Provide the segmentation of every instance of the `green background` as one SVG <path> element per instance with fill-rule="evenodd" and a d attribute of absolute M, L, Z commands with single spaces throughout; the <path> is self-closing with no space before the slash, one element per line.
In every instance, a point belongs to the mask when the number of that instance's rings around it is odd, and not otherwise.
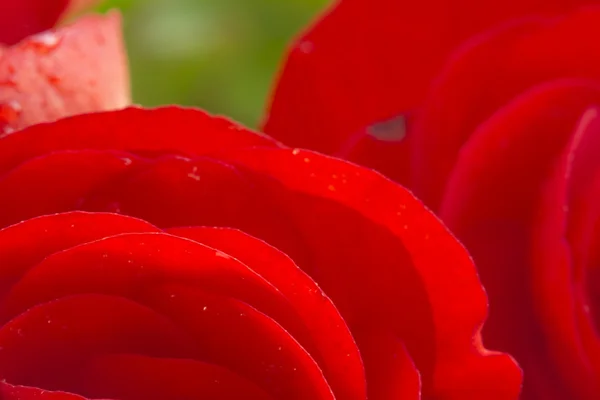
<path fill-rule="evenodd" d="M 226 115 L 252 127 L 257 127 L 265 107 L 266 101 L 286 50 L 292 39 L 302 31 L 325 5 L 328 0 L 107 0 L 97 9 L 102 12 L 112 8 L 119 8 L 123 14 L 125 39 L 128 49 L 133 89 L 133 100 L 137 105 L 154 106 L 173 103 L 201 107 L 213 113 Z"/>

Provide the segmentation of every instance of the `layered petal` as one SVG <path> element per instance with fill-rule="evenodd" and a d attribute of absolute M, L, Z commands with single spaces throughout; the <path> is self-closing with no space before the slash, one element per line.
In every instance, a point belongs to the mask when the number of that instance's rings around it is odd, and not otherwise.
<path fill-rule="evenodd" d="M 582 5 L 597 4 L 597 0 L 507 1 L 490 3 L 472 0 L 429 0 L 425 1 L 365 0 L 342 0 L 334 2 L 312 26 L 297 39 L 290 50 L 274 91 L 264 122 L 264 131 L 288 145 L 307 148 L 339 156 L 376 168 L 404 184 L 409 184 L 409 164 L 406 160 L 413 134 L 413 116 L 422 104 L 432 80 L 437 76 L 448 57 L 462 42 L 479 33 L 513 18 L 562 13 Z M 397 121 L 391 127 L 389 121 Z"/>
<path fill-rule="evenodd" d="M 595 357 L 595 345 L 587 346 L 578 331 L 581 325 L 576 314 L 583 309 L 572 282 L 579 275 L 572 268 L 572 250 L 569 246 L 566 218 L 570 208 L 567 191 L 569 185 L 578 193 L 582 181 L 574 182 L 582 173 L 594 175 L 598 158 L 587 157 L 584 167 L 575 173 L 573 147 L 582 139 L 577 127 L 579 119 L 589 106 L 600 102 L 600 87 L 588 81 L 566 80 L 543 85 L 524 93 L 504 107 L 475 131 L 462 149 L 449 179 L 440 210 L 441 217 L 471 252 L 490 299 L 490 318 L 483 331 L 485 345 L 506 351 L 515 356 L 525 371 L 523 399 L 592 399 L 598 391 L 594 387 L 598 377 L 589 361 Z M 597 148 L 594 132 L 588 132 L 586 143 L 590 156 Z M 581 212 L 578 205 L 572 212 Z"/>
<path fill-rule="evenodd" d="M 412 189 L 429 206 L 435 210 L 439 207 L 448 178 L 463 146 L 468 143 L 475 130 L 489 119 L 498 110 L 526 91 L 546 82 L 563 79 L 581 79 L 596 80 L 600 78 L 600 59 L 595 38 L 600 34 L 600 7 L 588 7 L 561 17 L 514 22 L 503 28 L 488 32 L 460 50 L 445 68 L 433 87 L 415 125 L 414 139 L 411 143 Z"/>
<path fill-rule="evenodd" d="M 128 235 L 131 239 L 148 243 L 144 248 L 125 241 L 125 236 L 92 244 L 48 258 L 13 287 L 6 299 L 6 319 L 35 302 L 51 301 L 55 288 L 43 289 L 53 276 L 71 277 L 61 296 L 91 285 L 103 285 L 101 254 L 107 243 L 119 243 L 120 257 L 111 258 L 120 271 L 118 279 L 140 279 L 136 264 L 153 276 L 153 260 L 161 259 L 161 277 L 178 271 L 173 262 L 189 252 L 196 255 L 200 241 L 232 255 L 227 263 L 238 276 L 247 268 L 258 276 L 244 274 L 244 289 L 202 277 L 202 290 L 187 288 L 190 277 L 169 283 L 149 296 L 128 292 L 126 296 L 169 315 L 189 331 L 215 345 L 201 347 L 206 350 L 223 348 L 222 338 L 203 331 L 203 325 L 185 318 L 189 313 L 204 315 L 198 305 L 208 302 L 222 314 L 253 315 L 259 326 L 271 326 L 255 337 L 282 338 L 285 331 L 298 342 L 309 358 L 293 352 L 306 372 L 298 382 L 281 370 L 278 380 L 288 391 L 328 397 L 328 392 L 310 365 L 318 365 L 324 380 L 338 398 L 383 398 L 398 395 L 459 399 L 516 399 L 520 388 L 520 372 L 509 356 L 489 352 L 482 347 L 479 332 L 486 314 L 486 299 L 468 254 L 429 211 L 402 188 L 372 171 L 318 154 L 283 148 L 266 138 L 221 119 L 214 119 L 199 111 L 168 108 L 156 110 L 134 109 L 69 118 L 55 123 L 32 127 L 0 139 L 1 183 L 11 194 L 0 201 L 11 212 L 1 213 L 3 224 L 45 212 L 74 210 L 111 211 L 139 217 L 193 240 L 187 244 L 163 234 Z M 266 380 L 235 363 L 235 358 L 215 358 L 233 370 L 266 388 Z M 238 228 L 266 242 L 247 237 L 236 231 L 192 227 L 204 225 Z M 305 272 L 271 269 L 294 263 L 270 246 L 288 255 Z M 338 311 L 344 322 L 332 325 L 316 322 L 324 316 L 335 321 Z M 73 184 L 58 191 L 50 183 L 66 178 Z M 317 336 L 319 332 L 335 335 L 336 347 Z M 109 295 L 122 289 L 140 286 L 129 283 L 111 287 Z M 68 265 L 88 265 L 91 272 L 79 272 Z M 258 312 L 219 296 L 235 297 Z M 166 301 L 171 289 L 183 300 Z M 347 351 L 346 367 L 338 356 Z M 159 254 L 152 248 L 161 248 L 161 244 L 169 243 Z M 206 257 L 222 254 L 204 250 Z M 307 378 L 313 385 L 297 386 Z M 361 355 L 350 350 L 355 342 Z M 223 357 L 219 350 L 214 350 L 211 356 Z M 352 339 L 343 331 L 347 325 Z M 282 348 L 294 348 L 291 341 Z M 308 275 L 320 286 L 316 289 Z"/>

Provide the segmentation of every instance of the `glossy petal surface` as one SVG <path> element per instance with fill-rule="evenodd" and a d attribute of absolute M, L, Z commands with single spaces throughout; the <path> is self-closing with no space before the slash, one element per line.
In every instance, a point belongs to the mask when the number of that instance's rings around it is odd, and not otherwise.
<path fill-rule="evenodd" d="M 520 372 L 510 357 L 483 349 L 478 331 L 486 316 L 486 299 L 469 256 L 443 225 L 406 190 L 372 171 L 315 153 L 283 148 L 275 142 L 229 122 L 192 109 L 166 108 L 155 110 L 134 109 L 73 117 L 53 123 L 31 127 L 0 139 L 0 187 L 10 195 L 0 200 L 0 219 L 4 225 L 43 213 L 74 210 L 111 211 L 142 218 L 166 230 L 160 234 L 134 220 L 125 224 L 127 233 L 81 244 L 11 268 L 0 315 L 7 322 L 26 315 L 33 306 L 49 307 L 53 300 L 93 295 L 123 298 L 167 318 L 190 337 L 189 358 L 222 367 L 254 383 L 274 398 L 298 398 L 387 399 L 391 397 L 466 399 L 516 399 L 520 388 Z M 77 394 L 115 396 L 127 391 L 94 392 L 103 385 L 97 382 L 91 387 L 72 388 Z M 166 353 L 160 355 L 136 352 L 145 357 L 180 358 Z M 106 371 L 116 389 L 126 389 Z M 7 229 L 19 229 L 32 221 Z M 19 257 L 7 250 L 13 261 Z M 125 348 L 120 353 L 136 354 Z M 132 309 L 132 315 L 145 314 Z"/>

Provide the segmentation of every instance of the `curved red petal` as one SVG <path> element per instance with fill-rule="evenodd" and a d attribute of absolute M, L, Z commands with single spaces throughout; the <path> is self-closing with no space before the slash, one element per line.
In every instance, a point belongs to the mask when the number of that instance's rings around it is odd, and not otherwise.
<path fill-rule="evenodd" d="M 447 66 L 433 87 L 426 103 L 415 124 L 412 154 L 412 187 L 417 195 L 429 206 L 435 210 L 439 207 L 447 180 L 462 146 L 467 143 L 473 132 L 500 108 L 525 91 L 537 85 L 551 80 L 571 78 L 586 79 L 600 79 L 600 55 L 595 38 L 600 34 L 600 7 L 589 7 L 556 19 L 541 19 L 515 22 L 502 29 L 491 31 L 463 48 Z"/>
<path fill-rule="evenodd" d="M 128 108 L 123 110 L 83 115 L 63 119 L 50 124 L 39 124 L 7 136 L 0 138 L 0 174 L 5 173 L 28 159 L 48 153 L 63 150 L 80 150 L 85 149 L 127 151 L 139 155 L 162 155 L 167 154 L 192 155 L 208 155 L 223 148 L 233 148 L 255 146 L 277 146 L 276 142 L 265 136 L 247 129 L 222 117 L 214 117 L 198 109 L 184 108 L 170 106 L 154 109 Z"/>
<path fill-rule="evenodd" d="M 472 254 L 490 298 L 490 316 L 483 330 L 483 337 L 487 346 L 505 351 L 515 356 L 525 371 L 524 398 L 537 398 L 534 393 L 545 388 L 549 398 L 567 398 L 569 394 L 549 359 L 550 355 L 538 319 L 532 285 L 535 281 L 545 282 L 539 271 L 532 275 L 532 235 L 539 227 L 536 221 L 543 195 L 543 188 L 571 137 L 581 113 L 590 105 L 600 102 L 600 87 L 581 81 L 560 81 L 538 87 L 524 94 L 499 111 L 476 131 L 462 150 L 448 183 L 440 213 L 443 219 Z M 556 252 L 561 252 L 562 246 L 555 247 Z M 538 381 L 544 383 L 539 387 L 535 386 Z M 554 194 L 547 199 L 554 201 Z"/>
<path fill-rule="evenodd" d="M 65 392 L 55 391 L 50 391 L 38 388 L 24 386 L 12 385 L 8 383 L 0 381 L 0 398 L 7 400 L 89 400 L 78 395 Z"/>
<path fill-rule="evenodd" d="M 279 392 L 286 398 L 330 398 L 331 393 L 316 363 L 291 335 L 304 334 L 293 309 L 278 291 L 243 264 L 221 252 L 192 241 L 163 234 L 125 234 L 85 244 L 51 255 L 24 275 L 3 300 L 1 310 L 3 321 L 37 304 L 57 298 L 78 294 L 93 293 L 123 297 L 147 306 L 174 321 L 192 335 L 197 351 L 187 356 L 200 355 L 258 381 L 271 392 Z M 275 366 L 266 368 L 256 366 Z"/>
<path fill-rule="evenodd" d="M 80 377 L 81 367 L 94 356 L 110 353 L 132 353 L 163 357 L 186 357 L 193 353 L 193 343 L 187 335 L 171 321 L 146 307 L 120 297 L 92 294 L 65 297 L 49 303 L 36 305 L 0 328 L 0 345 L 2 349 L 2 358 L 0 362 L 0 372 L 2 379 L 10 383 L 43 388 L 49 390 L 62 390 L 80 394 L 84 394 Z"/>
<path fill-rule="evenodd" d="M 124 108 L 130 104 L 130 93 L 127 61 L 121 34 L 121 20 L 119 14 L 111 13 L 105 16 L 91 16 L 80 19 L 72 25 L 51 31 L 47 31 L 25 38 L 21 42 L 10 47 L 0 48 L 0 134 L 6 134 L 33 124 L 49 121 L 76 114 Z"/>
<path fill-rule="evenodd" d="M 152 398 L 171 399 L 188 399 L 197 398 L 224 399 L 244 398 L 260 400 L 274 399 L 253 383 L 219 366 L 194 360 L 183 359 L 154 358 L 145 356 L 128 354 L 98 356 L 86 366 L 83 380 L 86 387 L 86 392 L 94 394 L 93 398 L 115 398 L 133 400 L 144 400 Z"/>
<path fill-rule="evenodd" d="M 249 217 L 241 221 L 245 231 L 268 242 L 287 254 L 320 285 L 337 306 L 352 332 L 367 363 L 367 376 L 378 376 L 377 386 L 369 389 L 370 396 L 394 390 L 396 378 L 389 375 L 390 367 L 405 374 L 402 379 L 416 383 L 414 371 L 409 366 L 412 361 L 421 374 L 424 396 L 443 396 L 449 398 L 515 398 L 519 390 L 520 373 L 509 357 L 485 352 L 480 343 L 478 330 L 486 314 L 485 296 L 468 255 L 433 215 L 405 190 L 371 171 L 314 153 L 274 148 L 277 144 L 221 120 L 213 120 L 200 111 L 168 109 L 150 111 L 136 109 L 72 118 L 23 130 L 0 140 L 0 171 L 7 171 L 29 159 L 51 151 L 92 149 L 126 151 L 143 156 L 198 153 L 228 162 L 253 188 L 248 195 L 261 196 L 276 216 L 284 216 L 278 225 Z M 294 336 L 303 337 L 292 320 L 300 320 L 282 297 L 273 296 L 270 305 L 253 298 L 247 302 L 279 323 Z M 396 345 L 398 355 L 404 346 L 409 354 L 406 363 L 378 362 L 378 343 L 383 335 Z M 182 187 L 173 177 L 192 172 L 197 158 L 180 159 L 182 167 L 173 175 L 155 187 L 151 197 L 164 188 Z M 187 115 L 191 124 L 179 126 L 168 135 L 156 129 L 180 122 L 173 118 L 178 113 Z M 151 208 L 154 203 L 147 198 L 136 198 L 128 212 Z M 39 273 L 34 293 L 43 293 L 45 277 Z M 165 266 L 181 258 L 184 250 L 163 259 Z M 163 163 L 169 157 L 154 157 L 143 169 Z M 159 201 L 153 215 L 169 215 L 170 209 L 161 209 Z M 127 271 L 126 258 L 123 254 L 117 271 Z M 215 215 L 214 222 L 238 223 Z M 74 269 L 62 276 L 77 276 L 78 271 Z M 247 148 L 265 143 L 272 148 Z M 181 201 L 193 204 L 195 195 Z M 200 203 L 193 212 L 203 215 Z M 214 130 L 211 121 L 220 121 Z M 253 206 L 247 209 L 250 214 L 257 209 Z M 242 197 L 237 200 L 243 204 L 248 198 Z M 91 264 L 82 260 L 77 265 Z M 223 288 L 213 281 L 210 285 Z"/>
<path fill-rule="evenodd" d="M 446 397 L 486 395 L 490 398 L 514 398 L 520 390 L 520 373 L 512 361 L 500 355 L 485 357 L 480 345 L 473 346 L 486 313 L 485 297 L 467 253 L 430 212 L 425 209 L 409 192 L 371 171 L 314 153 L 292 150 L 255 149 L 230 153 L 224 156 L 231 163 L 274 179 L 275 183 L 263 184 L 262 192 L 282 196 L 281 187 L 288 193 L 282 200 L 297 223 L 304 223 L 303 230 L 309 236 L 313 258 L 320 259 L 312 265 L 303 266 L 332 299 L 346 320 L 353 332 L 381 327 L 396 333 L 404 341 L 424 380 L 424 394 L 444 393 Z M 363 294 L 359 304 L 353 302 L 357 292 Z M 484 384 L 474 387 L 472 379 L 481 379 Z M 410 311 L 399 302 L 413 304 Z M 263 239 L 275 244 L 277 237 Z M 315 201 L 319 199 L 324 202 L 320 207 Z M 328 217 L 322 216 L 324 205 Z M 364 347 L 357 338 L 360 349 Z"/>
<path fill-rule="evenodd" d="M 320 365 L 337 399 L 366 398 L 366 385 L 362 363 L 355 343 L 345 323 L 332 302 L 311 279 L 290 260 L 287 256 L 268 244 L 234 229 L 219 228 L 193 227 L 166 230 L 173 234 L 191 239 L 221 250 L 244 263 L 276 287 L 295 306 L 302 321 L 308 326 L 310 336 L 303 339 L 295 337 L 310 352 Z"/>
<path fill-rule="evenodd" d="M 407 1 L 385 0 L 338 0 L 305 32 L 293 44 L 274 90 L 264 124 L 265 132 L 291 146 L 307 148 L 334 155 L 343 155 L 343 149 L 356 149 L 345 157 L 376 168 L 395 178 L 406 179 L 410 167 L 398 161 L 407 151 L 413 130 L 408 126 L 408 135 L 397 142 L 388 142 L 369 131 L 373 126 L 401 115 L 408 116 L 421 106 L 430 84 L 454 49 L 467 39 L 501 22 L 527 15 L 561 13 L 585 4 L 597 4 L 598 0 L 536 0 L 489 2 L 470 0 L 447 1 L 441 0 Z"/>
<path fill-rule="evenodd" d="M 71 212 L 69 213 L 43 216 L 0 230 L 0 285 L 0 298 L 4 298 L 7 290 L 15 283 L 33 266 L 49 255 L 83 243 L 122 233 L 137 232 L 152 232 L 158 229 L 146 222 L 129 217 L 114 214 L 98 213 Z"/>
<path fill-rule="evenodd" d="M 576 394 L 578 399 L 593 399 L 599 391 L 600 365 L 600 338 L 596 330 L 599 316 L 590 311 L 590 298 L 587 293 L 586 280 L 595 278 L 585 270 L 595 268 L 592 248 L 596 244 L 595 227 L 600 219 L 600 210 L 598 206 L 600 167 L 597 156 L 600 146 L 600 127 L 597 108 L 591 108 L 583 116 L 578 128 L 571 137 L 570 142 L 555 165 L 555 169 L 544 186 L 541 198 L 540 211 L 532 233 L 532 275 L 540 278 L 532 280 L 533 299 L 538 315 L 542 331 L 545 336 L 549 355 L 571 393 Z"/>
<path fill-rule="evenodd" d="M 301 400 L 306 399 L 334 400 L 335 397 L 316 362 L 306 350 L 285 330 L 276 321 L 244 302 L 232 298 L 200 291 L 195 288 L 175 284 L 147 294 L 146 301 L 181 326 L 197 340 L 202 356 L 209 361 L 225 366 L 235 372 L 252 380 L 276 398 Z"/>
<path fill-rule="evenodd" d="M 12 195 L 3 199 L 0 209 L 0 226 L 6 226 L 39 215 L 75 210 L 82 206 L 87 195 L 96 188 L 114 180 L 118 177 L 136 167 L 137 163 L 134 157 L 126 153 L 90 151 L 53 153 L 30 160 L 20 165 L 5 175 L 0 177 L 0 192 Z M 43 202 L 39 202 L 39 198 L 44 198 Z"/>

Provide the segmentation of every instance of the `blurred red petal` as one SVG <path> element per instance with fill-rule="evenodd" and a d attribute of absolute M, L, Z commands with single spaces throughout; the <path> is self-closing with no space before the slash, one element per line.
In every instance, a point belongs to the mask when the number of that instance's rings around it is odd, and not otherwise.
<path fill-rule="evenodd" d="M 469 139 L 475 130 L 497 111 L 523 92 L 539 84 L 552 80 L 569 78 L 600 79 L 600 57 L 596 39 L 600 34 L 600 7 L 588 7 L 559 18 L 516 22 L 502 29 L 489 32 L 463 48 L 446 67 L 433 88 L 415 126 L 412 154 L 412 187 L 417 195 L 429 206 L 435 210 L 439 207 L 446 183 L 462 147 Z"/>
<path fill-rule="evenodd" d="M 2 0 L 0 3 L 0 44 L 11 45 L 16 43 L 26 37 L 46 30 L 52 28 L 69 5 L 70 0 Z"/>
<path fill-rule="evenodd" d="M 408 124 L 406 137 L 399 137 L 397 141 L 382 140 L 370 131 L 372 127 L 399 116 L 409 117 L 420 107 L 431 82 L 454 49 L 465 40 L 504 21 L 528 15 L 561 13 L 585 4 L 597 4 L 598 0 L 535 0 L 484 2 L 477 0 L 448 1 L 444 0 L 409 1 L 385 0 L 337 0 L 309 30 L 300 36 L 291 49 L 274 91 L 264 125 L 265 132 L 291 146 L 307 148 L 334 155 L 340 155 L 380 170 L 404 183 L 410 167 L 402 162 L 412 138 L 412 127 Z"/>
<path fill-rule="evenodd" d="M 75 114 L 123 108 L 130 104 L 130 93 L 127 60 L 121 34 L 121 18 L 116 12 L 105 16 L 91 16 L 80 19 L 72 25 L 55 30 L 45 31 L 25 38 L 20 42 L 9 47 L 0 48 L 0 134 L 5 133 L 41 122 L 50 121 Z"/>
<path fill-rule="evenodd" d="M 598 243 L 600 236 L 597 227 L 600 220 L 600 163 L 597 156 L 600 151 L 600 122 L 596 107 L 587 110 L 552 172 L 543 189 L 540 210 L 532 235 L 533 244 L 532 275 L 539 278 L 532 281 L 533 298 L 543 332 L 547 340 L 548 354 L 572 393 L 576 393 L 579 399 L 594 399 L 599 391 L 600 373 L 600 343 L 598 333 L 600 318 L 598 296 L 594 289 L 600 282 L 595 271 L 598 267 Z"/>
<path fill-rule="evenodd" d="M 600 87 L 585 81 L 567 80 L 543 85 L 523 94 L 498 112 L 478 129 L 462 149 L 449 181 L 440 211 L 442 218 L 470 251 L 475 261 L 482 281 L 490 298 L 490 316 L 482 331 L 486 346 L 508 352 L 518 360 L 525 372 L 524 399 L 537 398 L 535 392 L 544 393 L 551 399 L 569 398 L 569 392 L 554 365 L 549 360 L 552 343 L 539 339 L 544 337 L 539 323 L 538 304 L 532 292 L 532 286 L 543 285 L 552 279 L 545 267 L 532 270 L 532 257 L 541 255 L 532 254 L 533 233 L 539 231 L 540 202 L 547 196 L 546 201 L 556 202 L 556 193 L 543 193 L 544 188 L 575 130 L 580 115 L 591 104 L 600 104 Z M 564 260 L 560 240 L 549 248 L 546 241 L 543 250 L 558 262 Z M 551 327 L 557 333 L 569 327 L 572 322 L 562 318 L 562 323 Z M 554 234 L 556 226 L 548 227 L 548 234 Z M 551 291 L 551 296 L 558 296 L 559 292 Z M 551 224 L 557 221 L 544 221 Z"/>

